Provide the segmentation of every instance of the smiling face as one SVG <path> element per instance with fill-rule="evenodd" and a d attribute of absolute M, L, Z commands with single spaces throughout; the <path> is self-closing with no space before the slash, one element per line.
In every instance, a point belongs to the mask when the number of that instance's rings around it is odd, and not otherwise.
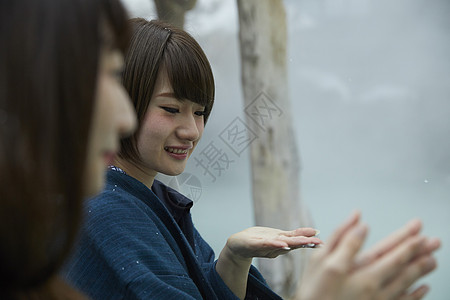
<path fill-rule="evenodd" d="M 129 134 L 134 130 L 136 123 L 136 116 L 128 95 L 120 81 L 120 76 L 123 66 L 123 56 L 119 50 L 103 49 L 100 57 L 97 84 L 97 90 L 88 145 L 88 151 L 85 181 L 86 195 L 90 196 L 100 191 L 104 184 L 105 170 L 108 165 L 112 164 L 115 156 L 119 149 L 119 138 Z"/>
<path fill-rule="evenodd" d="M 157 172 L 173 176 L 178 175 L 184 171 L 188 159 L 202 135 L 204 128 L 204 107 L 198 104 L 188 100 L 179 100 L 174 97 L 173 90 L 165 72 L 161 71 L 158 76 L 155 87 L 137 138 L 137 147 L 141 157 L 146 173 L 154 177 Z"/>

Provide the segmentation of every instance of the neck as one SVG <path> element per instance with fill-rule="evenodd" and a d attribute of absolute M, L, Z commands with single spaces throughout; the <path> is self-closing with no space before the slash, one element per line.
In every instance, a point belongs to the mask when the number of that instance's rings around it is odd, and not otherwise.
<path fill-rule="evenodd" d="M 114 165 L 120 168 L 128 175 L 134 178 L 139 181 L 145 185 L 146 185 L 150 190 L 152 186 L 157 172 L 148 170 L 144 167 L 142 165 L 138 167 L 136 164 L 120 158 L 116 158 L 114 162 Z"/>

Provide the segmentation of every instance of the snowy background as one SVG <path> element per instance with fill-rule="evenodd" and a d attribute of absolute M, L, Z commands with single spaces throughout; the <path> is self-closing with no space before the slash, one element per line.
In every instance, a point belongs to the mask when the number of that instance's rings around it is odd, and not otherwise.
<path fill-rule="evenodd" d="M 300 184 L 302 196 L 324 240 L 355 208 L 360 210 L 371 229 L 366 248 L 416 216 L 424 221 L 424 234 L 442 238 L 443 246 L 437 253 L 439 269 L 424 279 L 432 288 L 426 299 L 450 300 L 450 255 L 448 248 L 450 239 L 450 0 L 285 0 L 289 35 L 288 50 L 290 96 L 302 166 Z M 237 157 L 218 136 L 237 117 L 244 118 L 240 73 L 237 9 L 235 0 L 198 0 L 195 9 L 187 13 L 185 29 L 199 41 L 211 62 L 215 76 L 217 93 L 216 102 L 202 140 L 193 155 L 195 157 L 212 142 L 235 161 L 213 181 L 191 160 L 184 176 L 179 179 L 180 189 L 196 200 L 193 212 L 194 222 L 203 236 L 218 253 L 229 235 L 253 225 L 248 151 Z M 123 0 L 132 17 L 157 18 L 152 0 Z"/>

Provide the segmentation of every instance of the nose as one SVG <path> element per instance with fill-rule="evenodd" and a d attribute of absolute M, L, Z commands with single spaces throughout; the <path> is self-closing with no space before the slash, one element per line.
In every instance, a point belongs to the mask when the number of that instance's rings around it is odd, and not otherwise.
<path fill-rule="evenodd" d="M 137 119 L 135 110 L 131 103 L 131 102 L 128 96 L 125 96 L 122 101 L 123 105 L 122 104 L 117 112 L 118 116 L 118 120 L 117 124 L 120 137 L 125 137 L 131 135 L 135 131 L 137 124 Z"/>
<path fill-rule="evenodd" d="M 199 127 L 200 125 L 193 115 L 188 115 L 181 119 L 180 124 L 177 129 L 176 133 L 177 135 L 181 140 L 196 141 L 201 137 L 201 130 Z"/>

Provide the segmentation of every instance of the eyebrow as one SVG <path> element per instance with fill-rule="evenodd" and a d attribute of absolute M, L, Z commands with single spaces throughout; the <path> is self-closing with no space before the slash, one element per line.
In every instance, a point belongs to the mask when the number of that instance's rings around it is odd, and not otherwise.
<path fill-rule="evenodd" d="M 164 92 L 162 93 L 161 93 L 155 96 L 155 98 L 158 97 L 170 97 L 175 99 L 180 102 L 184 102 L 186 100 L 184 99 L 180 99 L 176 98 L 174 93 L 172 92 Z M 198 103 L 196 103 L 200 106 L 204 107 L 204 106 Z M 193 102 L 192 100 L 191 102 Z"/>
<path fill-rule="evenodd" d="M 161 93 L 157 95 L 155 96 L 157 97 L 171 97 L 175 98 L 175 94 L 172 92 L 163 92 L 165 93 Z"/>

